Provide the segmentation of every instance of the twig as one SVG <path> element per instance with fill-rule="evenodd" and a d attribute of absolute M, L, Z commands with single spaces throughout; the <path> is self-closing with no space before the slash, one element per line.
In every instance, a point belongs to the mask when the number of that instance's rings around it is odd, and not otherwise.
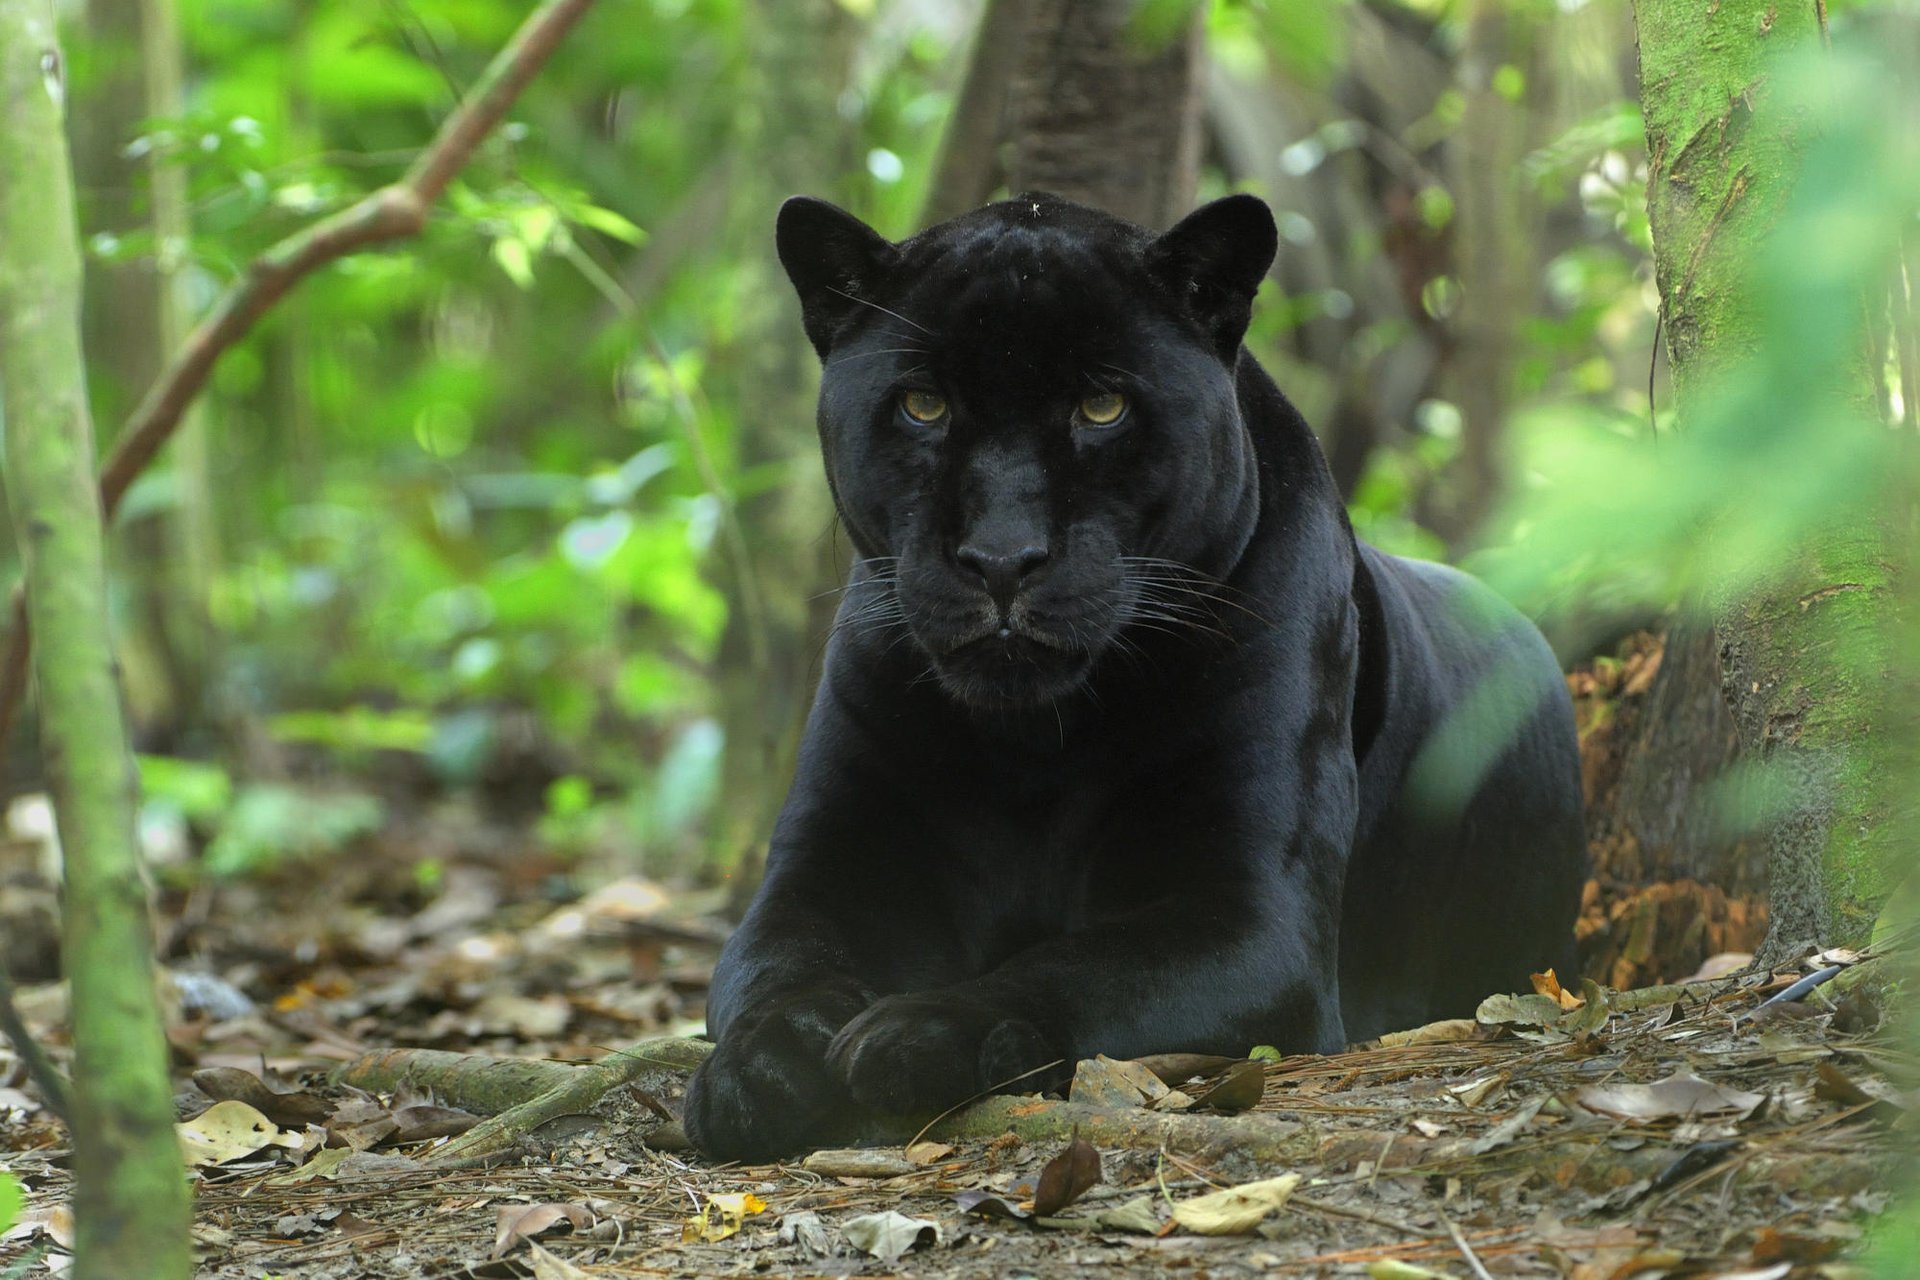
<path fill-rule="evenodd" d="M 1479 1280 L 1493 1280 L 1493 1278 L 1457 1227 L 1445 1213 L 1437 1211 L 1440 1220 L 1466 1262 Z"/>
<path fill-rule="evenodd" d="M 48 1107 L 63 1121 L 71 1125 L 68 1081 L 47 1056 L 44 1049 L 33 1036 L 18 1012 L 11 976 L 4 963 L 0 961 L 0 1027 L 19 1055 L 29 1077 L 39 1090 Z"/>
<path fill-rule="evenodd" d="M 101 472 L 100 496 L 103 519 L 111 520 L 127 490 L 171 436 L 222 354 L 237 343 L 276 302 L 313 270 L 365 247 L 417 235 L 426 226 L 427 212 L 594 0 L 548 0 L 527 19 L 485 70 L 473 95 L 459 105 L 403 177 L 299 233 L 282 240 L 256 258 L 187 339 L 125 425 Z M 9 737 L 24 691 L 30 633 L 19 593 L 0 669 L 0 743 Z"/>

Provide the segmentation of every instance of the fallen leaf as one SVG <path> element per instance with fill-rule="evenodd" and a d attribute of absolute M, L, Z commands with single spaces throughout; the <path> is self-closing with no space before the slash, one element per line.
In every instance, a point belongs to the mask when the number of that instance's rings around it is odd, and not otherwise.
<path fill-rule="evenodd" d="M 1589 977 L 1581 980 L 1581 994 L 1578 1005 L 1570 1007 L 1557 1024 L 1558 1029 L 1575 1036 L 1590 1035 L 1604 1027 L 1611 1013 L 1605 989 Z"/>
<path fill-rule="evenodd" d="M 1189 1053 L 1168 1053 L 1142 1056 L 1131 1061 L 1150 1070 L 1164 1083 L 1171 1087 L 1199 1077 L 1209 1077 L 1243 1060 L 1223 1056 Z"/>
<path fill-rule="evenodd" d="M 1204 1235 L 1240 1234 L 1253 1230 L 1267 1214 L 1283 1206 L 1301 1180 L 1298 1174 L 1288 1174 L 1206 1194 L 1175 1204 L 1172 1211 L 1174 1220 L 1189 1231 Z"/>
<path fill-rule="evenodd" d="M 1024 1221 L 1033 1217 L 1030 1211 L 992 1191 L 984 1189 L 971 1189 L 957 1193 L 954 1197 L 955 1202 L 962 1212 L 985 1218 L 996 1218 L 1009 1220 Z"/>
<path fill-rule="evenodd" d="M 1260 1102 L 1264 1092 L 1266 1079 L 1264 1069 L 1259 1062 L 1247 1061 L 1233 1066 L 1209 1089 L 1197 1095 L 1194 1100 L 1194 1105 L 1230 1113 L 1236 1113 L 1250 1110 Z"/>
<path fill-rule="evenodd" d="M 1672 1075 L 1651 1084 L 1588 1085 L 1575 1092 L 1574 1100 L 1589 1111 L 1635 1122 L 1648 1122 L 1673 1118 L 1728 1114 L 1739 1119 L 1751 1114 L 1766 1099 L 1763 1095 L 1715 1085 L 1683 1070 Z"/>
<path fill-rule="evenodd" d="M 405 1107 L 394 1111 L 392 1117 L 395 1127 L 392 1137 L 398 1142 L 409 1143 L 460 1134 L 479 1123 L 480 1116 L 453 1108 L 424 1104 Z"/>
<path fill-rule="evenodd" d="M 189 1164 L 197 1166 L 220 1164 L 261 1150 L 269 1146 L 280 1146 L 296 1151 L 305 1149 L 309 1142 L 304 1135 L 282 1130 L 258 1110 L 243 1102 L 229 1100 L 216 1103 L 194 1119 L 175 1125 L 184 1156 Z"/>
<path fill-rule="evenodd" d="M 1410 1030 L 1388 1033 L 1378 1039 L 1382 1048 L 1405 1047 L 1428 1044 L 1461 1042 L 1476 1039 L 1481 1024 L 1473 1019 L 1460 1018 L 1437 1021 Z"/>
<path fill-rule="evenodd" d="M 594 1215 L 582 1205 L 549 1203 L 545 1204 L 513 1204 L 499 1206 L 496 1212 L 496 1236 L 492 1257 L 503 1257 L 516 1243 L 529 1242 L 535 1237 L 565 1222 L 575 1230 L 581 1230 L 595 1223 Z"/>
<path fill-rule="evenodd" d="M 916 1172 L 918 1166 L 899 1154 L 881 1149 L 823 1149 L 808 1155 L 802 1162 L 802 1169 L 822 1176 L 860 1178 L 888 1178 Z"/>
<path fill-rule="evenodd" d="M 843 1225 L 847 1238 L 859 1249 L 884 1262 L 892 1262 L 908 1251 L 924 1244 L 938 1244 L 944 1239 L 940 1226 L 931 1220 L 912 1218 L 894 1211 L 863 1215 L 849 1220 Z"/>
<path fill-rule="evenodd" d="M 1569 1010 L 1581 1007 L 1584 1002 L 1582 997 L 1564 989 L 1558 979 L 1554 969 L 1550 967 L 1543 973 L 1535 973 L 1531 975 L 1531 982 L 1535 993 L 1554 1000 L 1562 1010 Z"/>
<path fill-rule="evenodd" d="M 1102 1181 L 1101 1159 L 1097 1150 L 1076 1134 L 1066 1148 L 1048 1161 L 1041 1171 L 1034 1195 L 1034 1212 L 1036 1216 L 1052 1217 Z"/>
<path fill-rule="evenodd" d="M 1783 1261 L 1795 1264 L 1813 1264 L 1827 1261 L 1845 1247 L 1846 1241 L 1833 1238 L 1821 1238 L 1780 1231 L 1771 1227 L 1763 1227 L 1751 1248 L 1751 1259 L 1756 1263 L 1770 1264 Z"/>
<path fill-rule="evenodd" d="M 723 1193 L 709 1196 L 698 1213 L 683 1222 L 682 1242 L 702 1241 L 711 1242 L 727 1238 L 740 1230 L 746 1218 L 764 1212 L 767 1206 L 765 1201 L 753 1193 Z"/>
<path fill-rule="evenodd" d="M 0 1242 L 21 1239 L 31 1240 L 44 1234 L 60 1247 L 70 1251 L 74 1245 L 74 1216 L 70 1205 L 60 1204 L 24 1213 L 0 1234 Z"/>
<path fill-rule="evenodd" d="M 1415 1264 L 1393 1259 L 1380 1259 L 1368 1263 L 1366 1269 L 1371 1280 L 1454 1280 L 1448 1273 L 1434 1270 Z"/>
<path fill-rule="evenodd" d="M 593 1280 L 593 1274 L 555 1255 L 534 1242 L 528 1240 L 527 1245 L 529 1257 L 532 1263 L 535 1280 Z"/>
<path fill-rule="evenodd" d="M 267 1185 L 292 1185 L 321 1178 L 331 1179 L 337 1175 L 340 1165 L 355 1152 L 349 1147 L 337 1147 L 318 1150 L 304 1163 L 295 1169 L 263 1179 Z"/>
<path fill-rule="evenodd" d="M 1149 1196 L 1139 1196 L 1122 1204 L 1100 1211 L 1095 1217 L 1096 1223 L 1105 1228 L 1149 1235 L 1157 1235 L 1162 1227 L 1157 1213 L 1154 1199 Z"/>
<path fill-rule="evenodd" d="M 215 1101 L 238 1101 L 248 1104 L 277 1124 L 291 1128 L 324 1123 L 335 1109 L 331 1102 L 307 1090 L 279 1092 L 253 1073 L 233 1067 L 208 1067 L 194 1072 L 192 1078 L 196 1087 Z"/>
<path fill-rule="evenodd" d="M 906 1146 L 903 1154 L 908 1162 L 917 1166 L 927 1166 L 952 1153 L 953 1147 L 948 1144 L 929 1141 L 920 1141 Z"/>
<path fill-rule="evenodd" d="M 1070 1090 L 1070 1101 L 1111 1108 L 1137 1107 L 1156 1100 L 1168 1093 L 1168 1087 L 1152 1070 L 1135 1062 L 1116 1060 L 1103 1055 L 1077 1062 Z"/>
<path fill-rule="evenodd" d="M 1485 1134 L 1464 1144 L 1467 1155 L 1481 1155 L 1511 1142 L 1532 1123 L 1548 1098 L 1543 1095 L 1525 1104 Z"/>
<path fill-rule="evenodd" d="M 1480 1024 L 1494 1026 L 1546 1027 L 1556 1023 L 1563 1011 L 1555 999 L 1536 994 L 1495 994 L 1484 999 L 1476 1010 L 1475 1019 Z"/>
<path fill-rule="evenodd" d="M 785 1244 L 797 1244 L 805 1257 L 812 1259 L 826 1256 L 832 1252 L 832 1246 L 825 1227 L 817 1212 L 810 1211 L 785 1214 L 778 1223 L 778 1239 Z"/>
<path fill-rule="evenodd" d="M 1278 1062 L 1283 1060 L 1283 1055 L 1277 1048 L 1271 1045 L 1257 1045 L 1250 1049 L 1246 1056 L 1249 1060 Z"/>

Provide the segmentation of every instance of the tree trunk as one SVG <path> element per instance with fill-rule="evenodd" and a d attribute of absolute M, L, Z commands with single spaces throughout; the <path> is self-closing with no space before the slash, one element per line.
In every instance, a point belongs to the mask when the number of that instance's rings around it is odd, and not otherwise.
<path fill-rule="evenodd" d="M 80 342 L 80 261 L 62 113 L 63 67 L 48 9 L 36 0 L 0 0 L 0 387 L 5 394 L 6 458 L 18 544 L 25 559 L 46 768 L 62 836 L 65 864 L 65 965 L 71 981 L 75 1070 L 73 1110 L 78 1280 L 124 1277 L 185 1278 L 191 1266 L 188 1189 L 173 1130 L 166 1047 L 154 992 L 148 919 L 135 838 L 133 779 L 108 633 L 101 517 Z"/>
<path fill-rule="evenodd" d="M 854 166 L 836 108 L 847 81 L 858 28 L 844 8 L 831 0 L 764 0 L 755 23 L 760 92 L 742 148 L 758 161 L 732 201 L 748 221 L 741 240 L 763 246 L 767 287 L 780 301 L 740 344 L 740 403 L 751 406 L 739 424 L 732 475 L 780 470 L 795 481 L 769 486 L 730 507 L 734 553 L 725 562 L 729 616 L 719 647 L 717 681 L 725 743 L 720 790 L 707 854 L 710 866 L 732 875 L 741 905 L 757 881 L 766 838 L 791 777 L 800 729 L 811 699 L 840 564 L 819 463 L 813 420 L 814 357 L 801 332 L 773 248 L 773 214 L 781 198 L 804 191 L 831 195 L 834 182 Z"/>
<path fill-rule="evenodd" d="M 988 201 L 1005 179 L 1002 148 L 1006 138 L 1012 84 L 1029 31 L 1031 0 L 988 0 L 977 26 L 965 77 L 942 139 L 940 151 L 921 220 L 930 225 L 969 211 Z"/>
<path fill-rule="evenodd" d="M 1197 6 L 1192 22 L 1163 48 L 1149 47 L 1131 25 L 1140 6 L 1132 0 L 1028 0 L 1028 23 L 1023 55 L 1011 89 L 1013 143 L 1008 186 L 1014 191 L 1041 190 L 1092 205 L 1150 228 L 1165 228 L 1192 208 L 1198 181 L 1205 6 Z"/>
<path fill-rule="evenodd" d="M 1765 761 L 1790 794 L 1790 810 L 1768 830 L 1770 954 L 1780 955 L 1812 941 L 1841 942 L 1863 938 L 1895 864 L 1890 770 L 1878 759 L 1893 691 L 1886 627 L 1895 582 L 1880 512 L 1868 505 L 1811 530 L 1798 557 L 1774 567 L 1762 586 L 1714 603 L 1725 691 L 1747 759 Z M 1649 162 L 1648 202 L 1666 343 L 1681 427 L 1704 413 L 1717 385 L 1760 348 L 1770 317 L 1755 282 L 1768 255 L 1782 250 L 1766 241 L 1785 208 L 1812 138 L 1805 118 L 1780 108 L 1779 54 L 1795 43 L 1809 46 L 1823 37 L 1818 6 L 1780 6 L 1769 0 L 1726 0 L 1705 9 L 1689 0 L 1637 0 L 1635 6 Z M 1872 405 L 1873 377 L 1863 360 L 1832 397 Z"/>

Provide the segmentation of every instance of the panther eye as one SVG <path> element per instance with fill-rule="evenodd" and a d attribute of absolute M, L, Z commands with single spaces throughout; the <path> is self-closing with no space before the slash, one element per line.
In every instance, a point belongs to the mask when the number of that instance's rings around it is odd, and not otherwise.
<path fill-rule="evenodd" d="M 901 411 L 912 423 L 924 426 L 936 424 L 947 415 L 948 405 L 944 398 L 936 394 L 924 391 L 910 390 L 901 395 L 899 402 Z"/>
<path fill-rule="evenodd" d="M 1121 393 L 1103 392 L 1085 397 L 1078 406 L 1079 415 L 1085 423 L 1101 427 L 1112 426 L 1124 416 L 1128 407 L 1126 398 Z"/>

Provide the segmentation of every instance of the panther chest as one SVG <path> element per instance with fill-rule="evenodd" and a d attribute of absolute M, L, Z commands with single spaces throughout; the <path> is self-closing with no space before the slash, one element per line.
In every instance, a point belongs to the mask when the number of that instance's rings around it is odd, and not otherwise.
<path fill-rule="evenodd" d="M 964 802 L 942 805 L 927 814 L 926 834 L 933 844 L 926 877 L 928 916 L 946 945 L 921 952 L 951 980 L 992 970 L 1024 949 L 1084 927 L 1099 910 L 1101 871 L 1117 855 L 1108 799 L 1098 787 L 1074 787 L 1039 803 Z"/>

